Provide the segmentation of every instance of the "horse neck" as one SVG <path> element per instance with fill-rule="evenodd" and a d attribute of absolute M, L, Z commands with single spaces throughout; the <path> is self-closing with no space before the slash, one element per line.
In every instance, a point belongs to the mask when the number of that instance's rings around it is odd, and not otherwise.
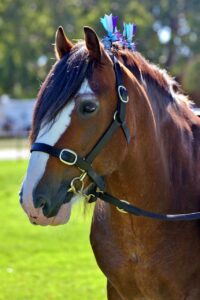
<path fill-rule="evenodd" d="M 130 102 L 130 106 L 128 110 L 128 124 L 130 129 L 134 132 L 133 125 L 136 129 L 136 138 L 132 140 L 128 147 L 128 151 L 126 157 L 118 170 L 112 174 L 108 180 L 108 184 L 109 192 L 120 199 L 124 199 L 135 205 L 151 211 L 166 213 L 181 212 L 182 206 L 184 207 L 184 196 L 180 191 L 181 181 L 179 187 L 174 186 L 172 180 L 173 164 L 177 159 L 180 163 L 179 169 L 175 171 L 181 172 L 183 165 L 184 158 L 186 153 L 174 150 L 180 142 L 180 149 L 183 144 L 181 132 L 182 128 L 174 134 L 173 130 L 178 127 L 174 119 L 169 117 L 166 125 L 163 125 L 155 111 L 150 99 L 142 86 L 132 77 L 132 89 L 129 87 Z M 146 229 L 146 221 L 142 218 L 134 218 L 140 225 L 140 232 Z M 159 222 L 151 221 L 149 228 L 158 226 Z M 111 209 L 115 218 L 120 214 L 113 208 Z M 173 156 L 173 161 L 169 161 L 171 156 Z M 173 178 L 176 179 L 176 172 Z"/>

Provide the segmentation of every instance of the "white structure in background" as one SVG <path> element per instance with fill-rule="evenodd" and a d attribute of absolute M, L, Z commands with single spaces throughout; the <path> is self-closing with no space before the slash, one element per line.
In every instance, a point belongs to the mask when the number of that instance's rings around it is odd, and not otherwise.
<path fill-rule="evenodd" d="M 24 99 L 22 100 L 10 99 L 8 96 L 4 95 L 0 97 L 0 136 L 8 136 L 12 137 L 17 136 L 26 136 L 28 131 L 30 130 L 32 120 L 33 108 L 35 103 L 35 99 L 28 100 Z"/>

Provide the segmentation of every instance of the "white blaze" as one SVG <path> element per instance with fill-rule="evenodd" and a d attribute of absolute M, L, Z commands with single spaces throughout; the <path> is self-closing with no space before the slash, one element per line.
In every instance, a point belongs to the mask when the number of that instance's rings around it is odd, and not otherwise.
<path fill-rule="evenodd" d="M 79 91 L 78 91 L 77 95 L 82 95 L 87 94 L 85 95 L 90 94 L 94 94 L 89 85 L 87 80 L 84 80 Z"/>
<path fill-rule="evenodd" d="M 28 168 L 26 176 L 23 185 L 23 206 L 28 215 L 37 216 L 41 209 L 35 209 L 33 205 L 32 195 L 33 189 L 37 184 L 42 177 L 45 171 L 46 166 L 49 156 L 47 153 L 40 152 L 32 152 L 30 159 Z M 48 124 L 42 127 L 35 142 L 45 143 L 53 146 L 59 139 L 69 126 L 71 121 L 71 114 L 73 110 L 75 105 L 74 101 L 70 102 L 72 103 L 67 104 L 64 108 L 58 115 L 54 123 Z"/>
<path fill-rule="evenodd" d="M 46 153 L 34 151 L 31 155 L 26 176 L 23 183 L 23 201 L 22 205 L 31 220 L 41 225 L 46 225 L 50 223 L 57 224 L 63 223 L 63 219 L 66 222 L 70 215 L 71 203 L 67 203 L 63 205 L 59 211 L 57 216 L 53 218 L 47 218 L 43 216 L 42 208 L 35 209 L 33 204 L 32 193 L 34 188 L 42 177 L 45 171 L 49 155 Z M 45 143 L 49 145 L 54 146 L 61 136 L 66 130 L 70 126 L 71 118 L 71 114 L 75 106 L 75 101 L 73 100 L 69 103 L 68 103 L 58 115 L 53 123 L 47 124 L 40 129 L 38 136 L 35 141 L 37 143 Z M 92 94 L 92 90 L 90 88 L 87 79 L 82 84 L 80 89 L 77 95 Z M 36 216 L 37 218 L 35 221 L 31 216 Z"/>

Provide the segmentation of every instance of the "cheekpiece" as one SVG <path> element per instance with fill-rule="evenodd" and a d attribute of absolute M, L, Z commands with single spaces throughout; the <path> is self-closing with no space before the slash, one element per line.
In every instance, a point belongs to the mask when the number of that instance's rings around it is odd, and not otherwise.
<path fill-rule="evenodd" d="M 107 34 L 102 40 L 102 44 L 103 42 L 105 50 L 110 50 L 112 47 L 114 42 L 118 42 L 118 43 L 122 48 L 126 49 L 126 48 L 132 51 L 136 51 L 136 46 L 134 42 L 133 41 L 133 37 L 135 36 L 136 32 L 136 24 L 132 23 L 123 23 L 123 33 L 120 32 L 117 28 L 118 16 L 113 16 L 112 14 L 108 15 L 105 14 L 103 18 L 100 18 L 100 22 L 101 22 Z"/>

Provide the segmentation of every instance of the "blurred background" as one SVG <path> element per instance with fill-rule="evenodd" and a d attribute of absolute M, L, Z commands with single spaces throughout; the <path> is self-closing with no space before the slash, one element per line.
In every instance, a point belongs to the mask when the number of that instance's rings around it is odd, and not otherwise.
<path fill-rule="evenodd" d="M 32 107 L 39 88 L 54 61 L 53 47 L 55 32 L 59 25 L 63 26 L 69 38 L 74 39 L 83 38 L 83 25 L 93 26 L 101 38 L 104 33 L 98 19 L 106 13 L 112 13 L 119 16 L 119 22 L 135 22 L 137 26 L 136 42 L 138 51 L 151 61 L 167 69 L 181 84 L 183 88 L 193 101 L 200 105 L 200 86 L 198 80 L 200 73 L 200 2 L 196 0 L 189 1 L 185 0 L 154 0 L 150 1 L 146 0 L 123 1 L 117 0 L 113 1 L 101 0 L 51 0 L 47 1 L 33 0 L 1 0 L 0 6 L 0 126 L 1 134 L 19 135 L 20 130 L 23 136 L 30 125 Z M 28 104 L 24 99 L 30 99 Z"/>
<path fill-rule="evenodd" d="M 105 280 L 96 266 L 89 244 L 89 227 L 91 215 L 84 220 L 79 215 L 80 208 L 74 209 L 78 214 L 78 218 L 72 219 L 71 224 L 61 228 L 36 228 L 30 225 L 18 205 L 17 193 L 27 165 L 28 149 L 27 135 L 31 125 L 31 118 L 36 96 L 41 84 L 55 60 L 53 48 L 55 32 L 59 25 L 63 26 L 69 38 L 74 40 L 83 38 L 83 26 L 88 25 L 94 28 L 101 38 L 105 34 L 98 20 L 106 13 L 119 16 L 119 26 L 124 21 L 137 23 L 137 32 L 135 40 L 138 50 L 150 61 L 169 71 L 182 86 L 184 90 L 195 103 L 200 106 L 200 38 L 200 0 L 130 0 L 117 0 L 113 1 L 101 0 L 0 0 L 0 6 L 0 216 L 2 225 L 0 231 L 0 299 L 55 299 L 95 299 L 105 299 Z M 73 277 L 76 281 L 70 282 Z"/>

